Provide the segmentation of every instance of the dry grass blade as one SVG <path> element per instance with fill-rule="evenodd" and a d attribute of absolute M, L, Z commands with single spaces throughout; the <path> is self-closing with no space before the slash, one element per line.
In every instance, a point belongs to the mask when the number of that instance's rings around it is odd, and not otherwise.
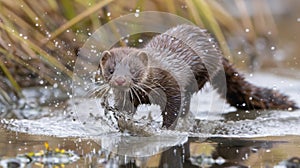
<path fill-rule="evenodd" d="M 254 15 L 253 19 L 255 24 L 257 34 L 265 35 L 269 32 L 273 32 L 271 33 L 275 36 L 277 35 L 277 31 L 275 22 L 270 10 L 270 6 L 267 4 L 266 0 L 255 0 L 251 3 L 253 3 L 254 11 Z"/>
<path fill-rule="evenodd" d="M 32 22 L 38 22 L 38 24 L 43 25 L 45 24 L 43 23 L 39 20 L 37 20 L 38 16 L 37 15 L 30 7 L 25 1 L 21 0 L 19 0 L 21 5 L 21 9 L 25 10 L 24 11 L 28 16 Z"/>
<path fill-rule="evenodd" d="M 5 104 L 3 105 L 11 106 L 12 101 L 9 95 L 7 94 L 7 90 L 5 90 L 0 87 L 0 103 Z"/>
<path fill-rule="evenodd" d="M 235 0 L 236 5 L 241 15 L 242 19 L 241 19 L 243 26 L 244 29 L 248 29 L 249 30 L 247 34 L 247 37 L 250 42 L 254 43 L 256 38 L 255 30 L 248 12 L 247 7 L 245 1 Z"/>
<path fill-rule="evenodd" d="M 4 56 L 5 54 L 7 58 L 12 60 L 18 64 L 19 64 L 25 67 L 32 72 L 38 74 L 39 76 L 43 76 L 43 78 L 51 84 L 53 84 L 57 81 L 54 81 L 51 77 L 44 73 L 39 70 L 40 69 L 35 68 L 23 60 L 21 59 L 17 56 L 11 54 L 6 51 L 5 49 L 1 48 L 0 49 L 0 54 L 1 52 Z"/>
<path fill-rule="evenodd" d="M 51 33 L 51 37 L 47 39 L 44 43 L 48 43 L 46 42 L 50 41 L 55 38 L 66 30 L 82 20 L 95 12 L 105 6 L 113 1 L 114 0 L 104 0 L 99 2 L 92 7 L 86 10 L 82 13 L 78 15 L 69 21 L 53 32 Z"/>
<path fill-rule="evenodd" d="M 211 9 L 214 16 L 220 24 L 224 25 L 225 28 L 230 31 L 234 33 L 240 33 L 242 31 L 242 27 L 241 27 L 239 22 L 228 13 L 220 4 L 215 1 L 206 1 L 209 5 Z"/>
<path fill-rule="evenodd" d="M 19 36 L 19 34 L 14 30 L 13 30 L 9 27 L 5 25 L 1 22 L 0 23 L 0 27 L 8 33 L 12 35 L 22 43 L 26 44 L 33 50 L 39 54 L 39 56 L 45 60 L 46 60 L 46 63 L 53 67 L 55 67 L 62 72 L 64 72 L 68 77 L 72 78 L 72 72 L 69 70 L 62 64 L 59 61 L 55 59 L 55 57 L 50 55 L 45 51 L 35 44 L 29 40 L 26 40 Z"/>

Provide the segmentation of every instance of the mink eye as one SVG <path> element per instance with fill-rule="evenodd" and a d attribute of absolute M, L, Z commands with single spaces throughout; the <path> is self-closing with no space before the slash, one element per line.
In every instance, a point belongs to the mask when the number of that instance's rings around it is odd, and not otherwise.
<path fill-rule="evenodd" d="M 109 68 L 108 71 L 110 74 L 113 74 L 114 70 L 114 68 Z"/>
<path fill-rule="evenodd" d="M 140 68 L 137 66 L 132 67 L 130 68 L 130 72 L 133 76 L 134 75 L 138 74 L 138 72 Z"/>
<path fill-rule="evenodd" d="M 131 68 L 130 71 L 131 74 L 135 74 L 136 73 L 136 69 L 135 68 Z"/>

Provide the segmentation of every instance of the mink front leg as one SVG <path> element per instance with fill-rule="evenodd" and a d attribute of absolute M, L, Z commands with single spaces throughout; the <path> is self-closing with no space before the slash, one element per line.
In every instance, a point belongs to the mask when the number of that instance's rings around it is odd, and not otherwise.
<path fill-rule="evenodd" d="M 178 116 L 180 116 L 181 105 L 181 95 L 179 90 L 179 93 L 174 94 L 167 96 L 167 100 L 166 105 L 164 110 L 162 110 L 163 124 L 162 126 L 167 128 L 169 129 L 173 129 L 175 128 Z M 175 90 L 171 91 L 174 92 L 174 91 Z"/>
<path fill-rule="evenodd" d="M 136 107 L 135 107 L 133 102 L 130 101 L 130 93 L 122 91 L 114 90 L 115 98 L 115 106 L 117 109 L 117 110 L 121 111 L 125 111 L 132 115 L 134 115 L 136 111 Z"/>
<path fill-rule="evenodd" d="M 178 82 L 168 71 L 158 68 L 151 68 L 151 70 L 147 77 L 148 81 L 143 84 L 148 86 L 150 89 L 147 96 L 148 96 L 151 103 L 152 104 L 157 104 L 160 106 L 162 113 L 163 121 L 163 125 L 161 126 L 170 129 L 174 129 L 178 118 L 181 114 L 182 106 L 183 105 L 182 100 L 182 92 L 183 88 L 181 88 L 179 83 Z"/>

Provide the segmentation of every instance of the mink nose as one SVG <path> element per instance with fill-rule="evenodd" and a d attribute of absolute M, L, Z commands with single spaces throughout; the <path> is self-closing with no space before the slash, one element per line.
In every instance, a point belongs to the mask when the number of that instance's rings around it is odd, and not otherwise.
<path fill-rule="evenodd" d="M 124 85 L 126 81 L 126 79 L 124 77 L 120 76 L 115 79 L 115 83 L 120 86 Z"/>

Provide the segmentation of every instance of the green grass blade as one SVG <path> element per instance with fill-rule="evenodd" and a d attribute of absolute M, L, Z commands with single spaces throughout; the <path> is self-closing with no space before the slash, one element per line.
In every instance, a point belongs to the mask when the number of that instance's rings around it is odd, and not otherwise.
<path fill-rule="evenodd" d="M 194 21 L 197 25 L 202 27 L 203 25 L 203 23 L 200 17 L 197 9 L 194 4 L 191 0 L 187 0 L 185 1 L 189 9 L 190 9 L 189 12 Z"/>
<path fill-rule="evenodd" d="M 198 9 L 200 16 L 202 16 L 202 20 L 208 25 L 208 27 L 214 34 L 218 40 L 221 48 L 224 54 L 224 56 L 231 60 L 232 59 L 232 55 L 229 48 L 228 47 L 227 43 L 219 25 L 216 20 L 209 6 L 205 0 L 193 0 L 193 1 L 195 5 Z"/>
<path fill-rule="evenodd" d="M 61 2 L 63 10 L 61 11 L 63 12 L 65 17 L 69 20 L 75 17 L 76 15 L 76 13 L 74 7 L 74 2 L 69 0 L 62 0 L 59 2 Z"/>
<path fill-rule="evenodd" d="M 21 88 L 12 75 L 9 71 L 7 67 L 5 66 L 4 62 L 1 58 L 0 56 L 0 67 L 4 74 L 10 82 L 13 87 L 19 98 L 24 97 L 22 93 L 22 89 Z"/>

